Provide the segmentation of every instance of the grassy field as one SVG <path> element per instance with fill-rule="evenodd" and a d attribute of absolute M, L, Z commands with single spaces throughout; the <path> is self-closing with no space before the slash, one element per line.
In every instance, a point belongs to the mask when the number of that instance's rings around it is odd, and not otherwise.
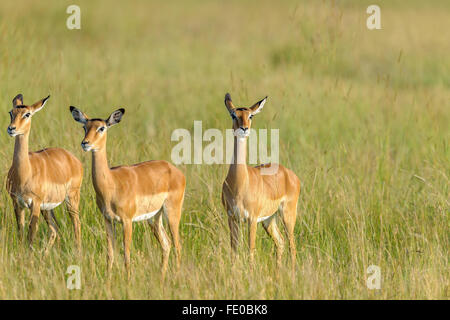
<path fill-rule="evenodd" d="M 66 8 L 74 1 L 0 1 L 0 97 L 2 101 L 0 167 L 0 299 L 305 299 L 449 299 L 450 293 L 449 244 L 450 108 L 450 1 L 376 1 L 381 8 L 382 30 L 369 31 L 366 27 L 366 8 L 375 1 L 261 1 L 184 1 L 179 3 L 138 1 L 76 1 L 81 8 L 81 30 L 66 29 Z M 255 269 L 250 273 L 244 244 L 236 265 L 231 268 L 227 219 L 220 200 L 221 189 L 228 167 L 224 165 L 184 165 L 179 167 L 188 177 L 181 229 L 183 249 L 181 270 L 176 274 L 172 255 L 167 280 L 162 286 L 159 272 L 160 248 L 146 223 L 135 224 L 132 252 L 132 276 L 128 282 L 121 254 L 121 226 L 117 226 L 118 234 L 115 266 L 110 281 L 106 272 L 106 236 L 102 217 L 96 206 L 91 177 L 91 155 L 82 151 L 83 128 L 72 119 L 67 106 L 75 105 L 94 117 L 106 117 L 119 106 L 127 109 L 123 121 L 108 132 L 109 165 L 129 164 L 152 159 L 170 160 L 172 130 L 182 127 L 192 131 L 194 120 L 203 120 L 203 128 L 229 129 L 232 124 L 223 103 L 223 95 L 229 91 L 238 105 L 249 105 L 268 94 L 269 99 L 262 113 L 254 119 L 253 128 L 280 128 L 280 162 L 297 174 L 302 182 L 296 230 L 298 253 L 295 279 L 290 278 L 287 253 L 283 270 L 276 269 L 274 243 L 259 226 Z M 82 160 L 85 170 L 81 206 L 83 257 L 75 255 L 72 227 L 65 208 L 55 211 L 62 228 L 60 240 L 47 258 L 42 257 L 49 230 L 42 218 L 33 252 L 18 242 L 12 204 L 4 188 L 15 142 L 6 134 L 12 97 L 23 92 L 26 105 L 51 94 L 45 109 L 34 116 L 30 137 L 30 151 L 52 146 L 65 148 Z M 82 272 L 82 290 L 67 290 L 65 272 L 69 265 L 80 265 Z M 366 283 L 368 265 L 379 265 L 382 277 L 381 290 L 368 290 Z"/>

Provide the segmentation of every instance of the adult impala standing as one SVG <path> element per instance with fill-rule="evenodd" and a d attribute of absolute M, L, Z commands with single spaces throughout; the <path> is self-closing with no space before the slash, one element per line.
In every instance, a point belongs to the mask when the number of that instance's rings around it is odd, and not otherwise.
<path fill-rule="evenodd" d="M 78 211 L 80 196 L 80 190 L 83 174 L 83 170 L 81 162 L 69 152 L 60 148 L 48 148 L 35 152 L 28 152 L 28 142 L 32 118 L 35 113 L 42 109 L 48 100 L 49 96 L 29 106 L 23 104 L 23 97 L 20 93 L 13 100 L 13 108 L 10 112 L 11 122 L 7 129 L 8 134 L 15 138 L 15 143 L 13 161 L 7 177 L 7 190 L 13 201 L 14 208 L 20 237 L 23 236 L 25 221 L 25 208 L 29 208 L 31 212 L 31 220 L 29 226 L 28 239 L 31 246 L 38 226 L 38 220 L 41 210 L 50 229 L 50 239 L 47 246 L 47 252 L 52 246 L 57 236 L 58 227 L 52 210 L 65 201 L 74 227 L 77 248 L 81 250 L 81 228 Z"/>
<path fill-rule="evenodd" d="M 231 97 L 227 92 L 225 99 L 225 105 L 232 118 L 234 134 L 234 151 L 233 160 L 222 188 L 222 202 L 228 214 L 232 248 L 235 253 L 238 244 L 239 226 L 238 222 L 242 219 L 247 221 L 249 225 L 249 237 L 250 261 L 253 263 L 257 225 L 258 222 L 262 222 L 265 229 L 275 243 L 277 250 L 277 262 L 280 267 L 284 244 L 284 240 L 276 224 L 275 213 L 279 211 L 285 226 L 289 242 L 292 264 L 294 269 L 296 252 L 294 234 L 297 211 L 297 203 L 300 192 L 300 181 L 294 172 L 280 165 L 275 165 L 278 169 L 270 174 L 262 174 L 262 170 L 267 169 L 272 165 L 252 167 L 246 165 L 247 143 L 253 116 L 260 112 L 266 102 L 267 97 L 248 108 L 237 108 L 233 105 Z"/>
<path fill-rule="evenodd" d="M 149 221 L 155 235 L 162 247 L 162 275 L 166 272 L 171 245 L 162 223 L 162 212 L 167 217 L 175 248 L 177 267 L 180 263 L 180 253 L 181 247 L 179 237 L 179 226 L 186 182 L 183 173 L 173 165 L 165 161 L 148 161 L 129 166 L 120 166 L 109 168 L 107 158 L 106 148 L 107 132 L 110 127 L 120 122 L 125 110 L 119 109 L 115 111 L 105 120 L 97 118 L 91 119 L 84 113 L 71 105 L 70 110 L 74 119 L 78 122 L 82 123 L 85 131 L 85 136 L 81 144 L 84 151 L 92 151 L 92 171 L 93 183 L 96 194 L 97 204 L 105 219 L 108 244 L 108 270 L 112 268 L 114 256 L 113 247 L 114 236 L 112 223 L 115 219 L 123 224 L 124 240 L 124 257 L 128 275 L 130 275 L 130 247 L 132 239 L 132 222 L 151 219 Z"/>

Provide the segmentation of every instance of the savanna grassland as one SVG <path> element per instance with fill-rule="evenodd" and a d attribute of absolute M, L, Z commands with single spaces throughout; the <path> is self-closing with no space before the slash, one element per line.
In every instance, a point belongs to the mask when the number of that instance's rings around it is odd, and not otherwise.
<path fill-rule="evenodd" d="M 293 299 L 436 299 L 449 298 L 450 54 L 450 1 L 143 1 L 75 1 L 81 8 L 81 30 L 66 29 L 66 8 L 74 1 L 5 1 L 0 1 L 0 144 L 0 175 L 2 183 L 0 198 L 0 299 Z M 105 118 L 120 106 L 127 110 L 122 122 L 108 131 L 109 165 L 129 164 L 152 159 L 171 159 L 171 132 L 179 127 L 193 131 L 194 120 L 203 120 L 203 128 L 230 129 L 231 120 L 223 104 L 224 93 L 230 92 L 237 105 L 248 106 L 266 95 L 270 96 L 263 111 L 254 118 L 253 128 L 280 129 L 280 162 L 298 175 L 302 183 L 295 234 L 298 249 L 296 275 L 291 279 L 287 253 L 281 271 L 276 269 L 274 245 L 261 226 L 258 230 L 255 269 L 250 272 L 246 247 L 246 227 L 243 227 L 242 249 L 234 268 L 230 263 L 229 229 L 219 195 L 227 170 L 227 165 L 179 165 L 188 178 L 181 228 L 183 249 L 181 270 L 176 274 L 172 255 L 167 279 L 162 285 L 159 271 L 160 249 L 147 223 L 135 223 L 132 251 L 132 275 L 128 281 L 123 267 L 121 225 L 117 225 L 116 261 L 110 280 L 106 271 L 106 237 L 103 218 L 97 208 L 91 177 L 91 155 L 82 151 L 83 128 L 71 118 L 68 107 L 73 104 L 91 116 Z M 81 160 L 85 168 L 81 204 L 83 254 L 75 255 L 72 226 L 65 208 L 55 210 L 61 228 L 60 239 L 47 257 L 42 256 L 50 232 L 42 218 L 33 251 L 18 240 L 12 204 L 5 190 L 6 175 L 12 160 L 14 141 L 6 134 L 12 97 L 23 92 L 26 105 L 51 94 L 45 108 L 33 117 L 30 138 L 30 151 L 52 146 L 66 148 Z M 67 290 L 65 272 L 69 265 L 80 265 L 82 272 L 82 290 Z M 382 31 L 366 29 L 367 6 L 376 2 L 381 8 Z M 382 278 L 381 290 L 368 290 L 366 283 L 368 265 L 380 266 Z"/>

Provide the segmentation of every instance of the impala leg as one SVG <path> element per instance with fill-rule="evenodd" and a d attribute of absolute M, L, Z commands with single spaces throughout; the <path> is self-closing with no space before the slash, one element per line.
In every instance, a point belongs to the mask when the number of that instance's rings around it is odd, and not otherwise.
<path fill-rule="evenodd" d="M 111 273 L 112 268 L 114 260 L 114 232 L 112 222 L 106 218 L 105 219 L 105 223 L 107 238 L 107 250 L 108 248 L 107 258 L 108 272 Z"/>
<path fill-rule="evenodd" d="M 232 253 L 231 252 L 232 258 L 232 262 L 234 262 L 238 247 L 239 243 L 239 225 L 237 219 L 232 216 L 228 216 L 228 222 L 230 230 L 230 237 Z"/>
<path fill-rule="evenodd" d="M 175 220 L 173 221 L 169 221 L 169 226 L 172 237 L 175 250 L 176 266 L 178 271 L 180 269 L 181 261 L 181 247 L 179 233 L 179 225 L 180 221 L 179 220 Z"/>
<path fill-rule="evenodd" d="M 123 235 L 124 255 L 125 266 L 127 273 L 128 279 L 130 278 L 131 274 L 131 269 L 130 262 L 131 264 L 130 257 L 130 249 L 132 241 L 132 221 L 130 220 L 123 220 Z"/>
<path fill-rule="evenodd" d="M 161 267 L 162 279 L 164 280 L 165 276 L 168 266 L 168 261 L 171 247 L 169 238 L 163 226 L 162 219 L 162 215 L 160 211 L 154 219 L 154 221 L 148 221 L 151 227 L 154 234 L 161 246 L 162 252 L 162 258 Z"/>
<path fill-rule="evenodd" d="M 263 221 L 263 226 L 266 231 L 272 239 L 273 240 L 276 247 L 277 257 L 277 265 L 279 269 L 281 267 L 282 257 L 284 250 L 284 240 L 281 233 L 278 228 L 276 223 L 276 219 L 273 217 Z"/>
<path fill-rule="evenodd" d="M 80 194 L 80 190 L 78 189 L 69 194 L 68 196 L 67 207 L 71 220 L 73 224 L 76 244 L 77 249 L 78 253 L 81 253 L 81 224 L 79 216 L 79 208 Z"/>
<path fill-rule="evenodd" d="M 166 206 L 165 211 L 167 215 L 169 227 L 175 249 L 175 253 L 177 270 L 179 270 L 180 266 L 181 258 L 181 247 L 179 233 L 179 226 L 181 218 L 182 201 L 177 203 L 168 203 Z"/>
<path fill-rule="evenodd" d="M 22 240 L 24 235 L 25 225 L 25 209 L 22 207 L 20 205 L 17 200 L 13 198 L 13 205 L 16 219 L 18 232 L 19 236 L 19 239 Z"/>
<path fill-rule="evenodd" d="M 60 227 L 55 215 L 54 209 L 52 209 L 51 211 L 50 209 L 50 214 L 52 219 L 56 226 L 58 231 L 59 231 Z"/>
<path fill-rule="evenodd" d="M 50 214 L 53 222 L 54 222 L 55 225 L 57 230 L 57 234 L 56 241 L 59 241 L 60 237 L 60 224 L 59 224 L 57 219 L 56 218 L 54 209 L 52 209 L 51 211 L 50 209 Z"/>
<path fill-rule="evenodd" d="M 47 246 L 45 250 L 45 255 L 47 255 L 52 247 L 53 247 L 55 241 L 58 235 L 58 228 L 53 218 L 54 214 L 51 212 L 54 210 L 43 210 L 42 213 L 50 231 L 50 237 Z"/>
<path fill-rule="evenodd" d="M 255 219 L 249 219 L 249 237 L 248 239 L 249 243 L 250 263 L 253 267 L 254 262 L 255 248 L 256 238 L 257 224 L 257 220 Z"/>
<path fill-rule="evenodd" d="M 294 235 L 294 230 L 296 221 L 297 211 L 297 201 L 293 202 L 287 203 L 282 213 L 282 216 L 287 235 L 289 241 L 289 245 L 291 260 L 291 264 L 292 272 L 296 271 L 295 270 L 296 264 L 296 247 Z"/>
<path fill-rule="evenodd" d="M 40 208 L 41 202 L 34 200 L 33 200 L 31 208 L 31 218 L 29 226 L 28 234 L 28 238 L 29 246 L 32 247 L 32 244 L 36 233 L 38 228 L 38 222 L 40 214 Z"/>

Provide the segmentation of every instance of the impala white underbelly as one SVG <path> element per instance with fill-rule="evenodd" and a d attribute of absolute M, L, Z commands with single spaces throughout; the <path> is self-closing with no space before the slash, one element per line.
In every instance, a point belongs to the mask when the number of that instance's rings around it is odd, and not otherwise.
<path fill-rule="evenodd" d="M 257 220 L 257 222 L 262 222 L 272 217 L 273 215 L 274 214 L 267 216 L 263 217 L 259 217 Z"/>
<path fill-rule="evenodd" d="M 18 200 L 20 204 L 22 207 L 31 208 L 32 202 L 33 202 L 31 198 L 24 198 L 20 196 L 18 196 Z M 51 210 L 59 206 L 62 202 L 57 202 L 59 203 L 43 203 L 40 205 L 40 209 L 43 210 Z"/>
<path fill-rule="evenodd" d="M 134 222 L 146 220 L 153 218 L 160 210 L 161 209 L 159 209 L 152 212 L 141 214 L 137 216 L 133 217 L 132 221 Z"/>
<path fill-rule="evenodd" d="M 60 203 L 42 203 L 40 207 L 41 210 L 51 210 L 59 206 L 62 202 L 58 202 Z"/>
<path fill-rule="evenodd" d="M 234 216 L 238 219 L 245 221 L 249 218 L 249 212 L 246 210 L 245 209 L 241 211 L 237 206 L 234 206 L 232 210 L 228 211 L 228 215 L 230 216 Z M 276 210 L 273 214 L 266 216 L 257 218 L 257 222 L 259 223 L 271 218 L 276 212 Z"/>

